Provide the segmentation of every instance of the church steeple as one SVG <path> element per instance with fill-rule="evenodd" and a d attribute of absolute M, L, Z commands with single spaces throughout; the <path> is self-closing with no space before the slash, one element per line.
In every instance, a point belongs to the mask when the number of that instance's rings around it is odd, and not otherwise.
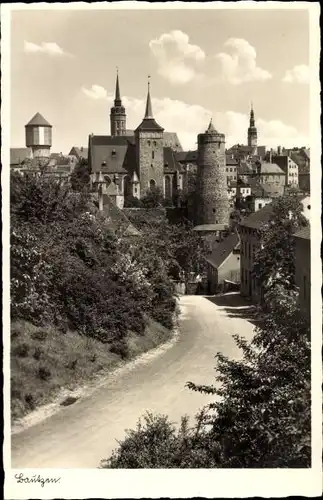
<path fill-rule="evenodd" d="M 255 121 L 254 114 L 253 105 L 251 101 L 250 119 L 250 127 L 255 127 Z"/>
<path fill-rule="evenodd" d="M 153 119 L 152 107 L 150 93 L 150 77 L 148 77 L 148 88 L 146 104 L 145 116 L 144 119 Z"/>
<path fill-rule="evenodd" d="M 117 70 L 116 81 L 115 94 L 114 105 L 111 109 L 110 118 L 111 136 L 121 136 L 126 135 L 126 114 L 125 109 L 122 103 L 120 92 L 119 79 L 118 68 Z"/>
<path fill-rule="evenodd" d="M 251 153 L 251 155 L 256 155 L 257 153 L 257 129 L 255 125 L 255 119 L 254 114 L 253 105 L 251 102 L 250 117 L 248 132 L 248 146 L 252 148 Z"/>
<path fill-rule="evenodd" d="M 121 106 L 122 104 L 120 95 L 119 78 L 118 74 L 118 70 L 117 68 L 116 85 L 115 96 L 114 105 L 117 106 Z"/>
<path fill-rule="evenodd" d="M 155 130 L 162 131 L 164 130 L 155 120 L 153 116 L 151 100 L 150 89 L 150 75 L 148 78 L 148 89 L 146 103 L 145 114 L 142 122 L 136 130 L 150 130 L 154 131 Z"/>

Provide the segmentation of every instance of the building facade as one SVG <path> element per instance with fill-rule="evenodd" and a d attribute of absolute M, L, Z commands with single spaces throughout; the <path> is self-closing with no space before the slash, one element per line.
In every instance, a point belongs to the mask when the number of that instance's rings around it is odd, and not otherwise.
<path fill-rule="evenodd" d="M 295 283 L 299 291 L 299 297 L 298 297 L 300 312 L 310 319 L 311 307 L 311 256 L 310 233 L 310 226 L 307 226 L 298 231 L 295 235 Z"/>

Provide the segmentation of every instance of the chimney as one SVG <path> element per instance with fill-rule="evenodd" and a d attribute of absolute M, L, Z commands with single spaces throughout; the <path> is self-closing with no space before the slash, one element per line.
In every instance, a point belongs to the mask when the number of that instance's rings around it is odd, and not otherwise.
<path fill-rule="evenodd" d="M 271 147 L 269 154 L 269 163 L 272 163 L 273 150 Z"/>

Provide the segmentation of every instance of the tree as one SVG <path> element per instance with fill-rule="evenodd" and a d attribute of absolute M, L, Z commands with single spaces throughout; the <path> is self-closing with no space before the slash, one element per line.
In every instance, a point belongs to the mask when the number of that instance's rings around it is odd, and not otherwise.
<path fill-rule="evenodd" d="M 164 198 L 161 189 L 157 187 L 152 187 L 154 188 L 149 189 L 141 199 L 142 204 L 144 208 L 157 208 L 162 206 Z"/>
<path fill-rule="evenodd" d="M 132 195 L 129 195 L 124 198 L 124 207 L 127 208 L 143 208 L 143 204 L 141 200 L 136 197 Z"/>
<path fill-rule="evenodd" d="M 81 158 L 75 166 L 73 173 L 72 171 L 70 182 L 71 180 L 72 189 L 76 191 L 82 191 L 85 189 L 89 189 L 91 169 L 90 168 L 87 159 Z"/>
<path fill-rule="evenodd" d="M 281 284 L 289 288 L 293 286 L 294 282 L 294 254 L 295 248 L 294 233 L 300 228 L 308 225 L 308 222 L 302 213 L 302 206 L 297 195 L 291 195 L 279 198 L 272 203 L 272 214 L 268 222 L 262 225 L 258 232 L 259 246 L 256 252 L 253 271 L 254 275 L 259 281 L 261 287 L 265 289 Z"/>

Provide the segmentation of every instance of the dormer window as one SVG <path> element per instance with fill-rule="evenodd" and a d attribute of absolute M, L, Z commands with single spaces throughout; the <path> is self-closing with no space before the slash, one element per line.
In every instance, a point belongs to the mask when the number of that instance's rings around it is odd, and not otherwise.
<path fill-rule="evenodd" d="M 107 162 L 105 161 L 104 160 L 101 164 L 102 167 L 106 167 L 107 166 Z"/>

